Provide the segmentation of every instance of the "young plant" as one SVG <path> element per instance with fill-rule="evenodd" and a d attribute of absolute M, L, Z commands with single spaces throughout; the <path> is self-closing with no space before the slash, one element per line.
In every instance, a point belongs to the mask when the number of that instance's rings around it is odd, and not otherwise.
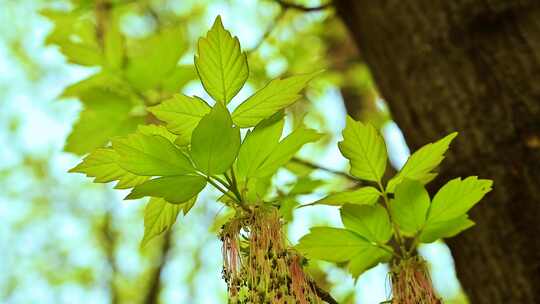
<path fill-rule="evenodd" d="M 199 97 L 180 94 L 147 109 L 166 125 L 139 126 L 136 132 L 123 137 L 114 137 L 110 146 L 96 149 L 71 171 L 83 173 L 99 182 L 118 181 L 116 188 L 132 189 L 126 199 L 150 198 L 144 215 L 145 227 L 142 245 L 171 227 L 180 211 L 186 214 L 196 202 L 198 194 L 209 184 L 223 193 L 220 201 L 235 210 L 235 216 L 223 226 L 220 234 L 223 244 L 224 269 L 222 274 L 228 285 L 230 303 L 313 303 L 328 295 L 316 287 L 312 281 L 302 270 L 303 259 L 287 242 L 282 230 L 283 220 L 278 211 L 280 200 L 267 199 L 271 178 L 277 170 L 288 162 L 303 145 L 320 139 L 320 134 L 301 125 L 281 140 L 284 123 L 283 110 L 301 97 L 299 93 L 317 73 L 292 76 L 284 79 L 275 79 L 244 101 L 231 113 L 227 107 L 246 82 L 249 72 L 246 54 L 241 51 L 238 39 L 225 30 L 219 16 L 206 36 L 200 39 L 194 64 L 204 88 L 214 101 L 213 105 Z M 242 141 L 240 128 L 251 128 Z"/>
<path fill-rule="evenodd" d="M 350 174 L 366 185 L 354 190 L 332 194 L 312 204 L 322 204 L 340 206 L 341 216 L 344 228 L 316 227 L 300 240 L 296 248 L 308 258 L 347 264 L 348 271 L 356 278 L 367 270 L 382 262 L 390 262 L 392 269 L 390 274 L 393 291 L 392 303 L 400 304 L 427 303 L 440 303 L 433 290 L 425 262 L 417 254 L 416 250 L 419 244 L 433 242 L 438 239 L 452 237 L 474 225 L 466 213 L 491 189 L 492 181 L 471 176 L 464 179 L 456 178 L 445 184 L 431 200 L 424 186 L 437 176 L 433 171 L 442 161 L 451 141 L 456 137 L 457 133 L 453 133 L 433 143 L 427 144 L 411 155 L 402 169 L 384 184 L 383 177 L 387 164 L 387 156 L 385 143 L 382 137 L 373 126 L 356 121 L 348 116 L 346 127 L 343 132 L 343 140 L 339 144 L 340 151 L 350 162 Z"/>
<path fill-rule="evenodd" d="M 319 288 L 303 270 L 306 257 L 347 264 L 354 278 L 380 262 L 392 262 L 393 303 L 437 303 L 424 261 L 416 253 L 417 245 L 452 236 L 474 225 L 465 213 L 491 189 L 491 181 L 472 178 L 450 180 L 431 200 L 423 186 L 437 175 L 432 172 L 439 164 L 455 133 L 422 148 L 411 156 L 400 172 L 386 183 L 382 179 L 387 163 L 385 142 L 374 128 L 348 118 L 340 148 L 344 156 L 351 161 L 351 176 L 371 184 L 354 190 L 332 194 L 314 203 L 340 206 L 344 229 L 325 227 L 313 228 L 294 249 L 287 241 L 283 231 L 284 219 L 294 206 L 293 195 L 311 191 L 317 182 L 309 179 L 300 180 L 287 196 L 272 197 L 270 193 L 271 178 L 279 168 L 287 164 L 302 146 L 320 139 L 321 134 L 300 125 L 281 140 L 284 124 L 284 110 L 300 98 L 300 93 L 317 72 L 273 80 L 230 112 L 229 104 L 245 84 L 249 75 L 247 56 L 241 50 L 239 41 L 226 30 L 218 16 L 207 35 L 199 40 L 194 64 L 203 86 L 213 103 L 196 96 L 174 95 L 190 78 L 189 68 L 176 65 L 185 48 L 183 42 L 166 53 L 180 36 L 178 29 L 166 29 L 146 39 L 126 43 L 114 20 L 98 41 L 80 39 L 93 48 L 91 57 L 69 51 L 85 49 L 73 44 L 60 29 L 65 16 L 47 15 L 58 23 L 49 40 L 60 45 L 71 61 L 86 65 L 102 65 L 101 72 L 66 89 L 63 96 L 76 96 L 84 102 L 85 109 L 68 140 L 66 150 L 80 154 L 91 152 L 71 172 L 83 173 L 100 183 L 117 181 L 116 189 L 132 189 L 126 199 L 150 198 L 145 210 L 142 246 L 171 227 L 181 211 L 185 214 L 196 204 L 198 195 L 208 184 L 223 193 L 220 202 L 234 209 L 235 215 L 224 224 L 219 234 L 223 244 L 223 277 L 227 283 L 230 303 L 336 303 L 334 299 Z M 145 121 L 163 122 L 158 125 L 139 125 Z M 242 128 L 248 129 L 243 139 L 239 133 Z M 161 59 L 161 52 L 171 55 Z"/>

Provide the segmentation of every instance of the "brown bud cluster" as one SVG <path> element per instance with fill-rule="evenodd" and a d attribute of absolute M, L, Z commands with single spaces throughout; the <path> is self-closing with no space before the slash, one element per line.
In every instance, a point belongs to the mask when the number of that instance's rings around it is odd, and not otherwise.
<path fill-rule="evenodd" d="M 390 274 L 391 278 L 393 298 L 391 303 L 395 304 L 442 304 L 441 300 L 436 296 L 426 263 L 421 257 L 416 256 L 399 261 L 396 265 L 394 265 Z"/>
<path fill-rule="evenodd" d="M 303 257 L 287 246 L 285 237 L 282 230 L 282 221 L 276 208 L 272 207 L 260 207 L 247 217 L 234 219 L 225 224 L 221 232 L 221 237 L 223 244 L 223 277 L 227 283 L 229 296 L 229 304 L 251 304 L 274 303 L 281 304 L 298 303 L 302 304 L 315 303 L 322 303 L 310 284 L 310 280 L 302 270 Z"/>

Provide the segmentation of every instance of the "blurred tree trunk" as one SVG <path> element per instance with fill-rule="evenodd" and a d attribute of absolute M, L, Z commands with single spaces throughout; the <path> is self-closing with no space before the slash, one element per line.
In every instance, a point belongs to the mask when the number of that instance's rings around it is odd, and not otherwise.
<path fill-rule="evenodd" d="M 150 284 L 143 302 L 141 303 L 148 304 L 155 304 L 159 303 L 159 299 L 161 288 L 161 277 L 165 268 L 167 261 L 169 258 L 169 253 L 172 247 L 173 235 L 171 231 L 167 231 L 164 236 L 164 240 L 159 258 L 159 261 L 152 273 L 149 280 Z"/>
<path fill-rule="evenodd" d="M 395 119 L 404 132 L 410 146 L 415 149 L 454 130 L 461 132 L 441 172 L 439 182 L 457 176 L 477 175 L 495 180 L 494 190 L 471 214 L 478 225 L 449 242 L 455 259 L 458 275 L 472 303 L 540 303 L 540 20 L 540 0 L 420 0 L 410 1 L 390 0 L 368 1 L 334 0 L 335 6 L 354 38 L 363 57 L 371 68 L 380 91 L 389 105 Z"/>

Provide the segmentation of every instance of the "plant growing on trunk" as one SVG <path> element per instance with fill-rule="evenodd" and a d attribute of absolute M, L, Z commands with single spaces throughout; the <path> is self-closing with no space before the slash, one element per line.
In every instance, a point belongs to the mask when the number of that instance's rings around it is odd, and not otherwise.
<path fill-rule="evenodd" d="M 473 226 L 474 222 L 469 219 L 467 213 L 491 189 L 492 181 L 471 176 L 464 179 L 458 178 L 451 180 L 440 189 L 431 200 L 424 186 L 438 175 L 433 171 L 441 162 L 452 140 L 456 137 L 457 133 L 453 133 L 436 142 L 425 145 L 409 157 L 402 169 L 385 184 L 383 178 L 387 163 L 387 155 L 385 143 L 381 135 L 371 126 L 348 118 L 339 147 L 343 155 L 351 162 L 350 174 L 365 185 L 352 191 L 332 194 L 314 203 L 341 206 L 341 218 L 345 228 L 318 227 L 302 238 L 297 248 L 309 258 L 321 259 L 333 262 L 347 263 L 348 271 L 356 277 L 381 262 L 390 262 L 393 297 L 392 303 L 406 304 L 413 303 L 440 303 L 434 292 L 425 261 L 415 253 L 419 243 L 431 243 L 438 239 L 451 237 Z"/>
<path fill-rule="evenodd" d="M 386 147 L 382 138 L 373 127 L 348 118 L 340 148 L 344 156 L 351 161 L 351 178 L 371 184 L 354 190 L 332 194 L 314 204 L 341 206 L 341 215 L 345 229 L 322 227 L 315 228 L 294 247 L 288 243 L 283 231 L 284 220 L 279 210 L 283 201 L 269 193 L 272 177 L 279 168 L 287 164 L 302 146 L 320 139 L 321 134 L 300 124 L 282 139 L 284 123 L 284 109 L 300 98 L 300 93 L 317 72 L 273 80 L 244 101 L 231 112 L 227 106 L 244 85 L 249 75 L 247 57 L 241 50 L 239 41 L 226 30 L 218 17 L 207 35 L 199 40 L 194 62 L 202 85 L 214 102 L 210 103 L 197 96 L 178 95 L 146 109 L 165 125 L 140 125 L 136 132 L 123 137 L 113 137 L 109 146 L 96 149 L 72 170 L 95 178 L 95 182 L 118 181 L 117 188 L 132 189 L 126 199 L 151 198 L 145 210 L 145 229 L 142 245 L 171 227 L 180 211 L 187 213 L 196 202 L 198 194 L 209 184 L 222 193 L 221 202 L 234 210 L 235 214 L 221 229 L 223 276 L 228 285 L 229 303 L 337 303 L 330 295 L 319 288 L 303 269 L 307 257 L 348 264 L 348 269 L 354 277 L 380 262 L 392 262 L 391 274 L 395 303 L 438 303 L 425 264 L 415 252 L 417 245 L 452 236 L 472 226 L 466 212 L 490 190 L 491 182 L 473 177 L 452 180 L 439 190 L 432 201 L 423 186 L 437 175 L 432 172 L 439 164 L 455 133 L 424 147 L 412 155 L 402 170 L 385 184 L 382 179 L 387 163 Z M 243 139 L 240 132 L 242 128 L 249 129 Z"/>

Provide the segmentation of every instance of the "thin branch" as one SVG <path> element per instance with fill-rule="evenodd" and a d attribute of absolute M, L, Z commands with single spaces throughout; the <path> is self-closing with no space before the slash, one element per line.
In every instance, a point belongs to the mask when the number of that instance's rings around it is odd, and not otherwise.
<path fill-rule="evenodd" d="M 270 24 L 269 24 L 264 33 L 256 44 L 256 45 L 246 52 L 249 54 L 255 52 L 270 35 L 277 26 L 280 21 L 284 17 L 286 12 L 288 9 L 297 10 L 305 12 L 314 12 L 326 9 L 331 7 L 331 2 L 320 6 L 314 7 L 307 7 L 297 4 L 291 3 L 281 0 L 273 0 L 280 5 L 281 9 L 279 13 Z"/>
<path fill-rule="evenodd" d="M 360 183 L 360 181 L 352 176 L 345 172 L 329 168 L 316 164 L 310 162 L 296 157 L 295 157 L 291 160 L 294 162 L 311 168 L 314 169 L 325 171 L 335 175 L 343 177 L 355 182 L 356 183 Z"/>
<path fill-rule="evenodd" d="M 324 10 L 329 8 L 332 6 L 331 2 L 318 6 L 314 7 L 308 7 L 298 4 L 287 2 L 283 0 L 273 0 L 277 3 L 284 9 L 290 9 L 297 10 L 305 12 L 314 12 Z"/>
<path fill-rule="evenodd" d="M 329 292 L 326 291 L 320 287 L 319 287 L 315 281 L 311 281 L 311 286 L 314 288 L 315 292 L 318 296 L 320 298 L 324 301 L 329 304 L 338 304 L 337 300 L 334 299 Z"/>
<path fill-rule="evenodd" d="M 256 51 L 271 34 L 276 27 L 280 20 L 285 16 L 286 10 L 287 9 L 282 9 L 279 13 L 268 26 L 263 34 L 257 43 L 251 49 L 246 52 L 250 54 Z"/>

